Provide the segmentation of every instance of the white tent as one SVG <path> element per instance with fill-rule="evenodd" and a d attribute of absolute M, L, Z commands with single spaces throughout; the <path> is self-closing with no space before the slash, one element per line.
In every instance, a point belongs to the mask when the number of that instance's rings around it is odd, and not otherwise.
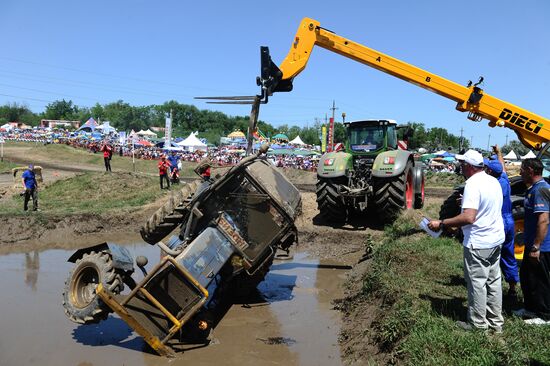
<path fill-rule="evenodd" d="M 141 130 L 135 134 L 139 135 L 137 136 L 141 136 L 146 137 L 144 136 L 151 137 L 157 137 L 157 134 L 152 131 L 149 129 L 145 131 L 143 130 Z"/>
<path fill-rule="evenodd" d="M 7 131 L 11 131 L 13 128 L 10 124 L 7 124 L 0 126 L 0 129 L 3 129 Z"/>
<path fill-rule="evenodd" d="M 110 122 L 108 121 L 104 121 L 102 125 L 99 125 L 95 128 L 101 130 L 103 134 L 105 134 L 116 133 L 116 129 L 114 127 L 110 126 Z"/>
<path fill-rule="evenodd" d="M 176 144 L 183 147 L 187 150 L 191 151 L 202 150 L 206 151 L 207 149 L 207 145 L 202 142 L 196 137 L 194 133 L 191 133 L 186 139 Z"/>
<path fill-rule="evenodd" d="M 530 150 L 527 154 L 521 157 L 522 160 L 530 158 L 536 158 L 536 155 Z"/>
<path fill-rule="evenodd" d="M 296 138 L 289 142 L 289 144 L 301 145 L 305 145 L 305 144 L 298 135 Z"/>
<path fill-rule="evenodd" d="M 510 151 L 510 152 L 503 157 L 503 159 L 510 160 L 516 160 L 518 159 L 517 156 L 513 150 Z"/>

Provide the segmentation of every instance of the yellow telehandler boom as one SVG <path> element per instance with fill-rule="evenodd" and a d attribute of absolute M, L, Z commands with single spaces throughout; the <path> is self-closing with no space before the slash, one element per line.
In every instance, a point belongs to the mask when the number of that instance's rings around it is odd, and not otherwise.
<path fill-rule="evenodd" d="M 314 46 L 316 45 L 372 67 L 443 96 L 457 102 L 456 109 L 462 112 L 468 112 L 468 119 L 478 122 L 484 119 L 488 120 L 491 127 L 499 126 L 513 129 L 522 143 L 531 148 L 540 150 L 544 144 L 550 140 L 550 120 L 541 116 L 487 94 L 478 86 L 483 79 L 474 85 L 463 86 L 437 75 L 340 36 L 321 27 L 318 21 L 305 17 L 301 22 L 289 52 L 278 68 L 272 61 L 267 47 L 261 47 L 261 56 L 262 60 L 261 75 L 257 80 L 258 85 L 262 87 L 262 96 L 264 104 L 274 92 L 291 91 L 293 80 L 306 66 Z"/>

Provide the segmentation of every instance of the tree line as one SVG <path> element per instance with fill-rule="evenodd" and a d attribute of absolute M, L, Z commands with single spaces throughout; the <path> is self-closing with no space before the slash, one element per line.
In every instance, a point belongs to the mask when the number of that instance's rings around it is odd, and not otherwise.
<path fill-rule="evenodd" d="M 220 137 L 225 136 L 234 131 L 239 130 L 246 133 L 249 121 L 249 116 L 229 116 L 219 111 L 201 110 L 193 105 L 182 104 L 172 100 L 159 105 L 139 106 L 133 106 L 121 100 L 101 105 L 97 103 L 91 107 L 76 106 L 71 100 L 67 101 L 63 99 L 49 103 L 41 113 L 33 113 L 26 104 L 10 103 L 0 106 L 0 125 L 10 122 L 20 122 L 33 126 L 39 125 L 41 119 L 64 120 L 78 120 L 83 123 L 91 117 L 101 121 L 110 121 L 111 125 L 121 131 L 125 131 L 146 129 L 152 126 L 164 127 L 166 117 L 172 110 L 173 116 L 173 135 L 186 136 L 191 132 L 198 131 L 200 137 L 204 137 L 210 142 L 217 144 Z M 407 122 L 414 132 L 409 141 L 409 148 L 414 150 L 422 147 L 428 150 L 450 150 L 456 153 L 461 147 L 465 149 L 469 148 L 469 141 L 463 137 L 461 145 L 461 137 L 451 134 L 444 128 L 437 127 L 427 128 L 422 122 Z M 278 133 L 285 133 L 291 140 L 299 135 L 304 142 L 311 145 L 319 145 L 322 124 L 317 120 L 310 126 L 303 127 L 285 124 L 276 127 L 267 122 L 260 120 L 258 126 L 262 133 L 268 137 L 273 136 Z M 343 123 L 335 122 L 334 142 L 344 142 L 346 133 Z M 501 149 L 506 152 L 513 148 L 516 152 L 525 154 L 528 150 L 517 141 L 513 141 Z"/>

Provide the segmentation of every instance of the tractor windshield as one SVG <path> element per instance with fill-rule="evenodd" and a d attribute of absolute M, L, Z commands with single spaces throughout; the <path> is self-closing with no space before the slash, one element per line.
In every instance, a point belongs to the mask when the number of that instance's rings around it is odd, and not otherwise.
<path fill-rule="evenodd" d="M 375 126 L 367 126 L 355 127 L 351 128 L 349 132 L 349 136 L 350 148 L 354 151 L 372 151 L 380 149 L 384 146 L 384 129 L 377 125 Z"/>

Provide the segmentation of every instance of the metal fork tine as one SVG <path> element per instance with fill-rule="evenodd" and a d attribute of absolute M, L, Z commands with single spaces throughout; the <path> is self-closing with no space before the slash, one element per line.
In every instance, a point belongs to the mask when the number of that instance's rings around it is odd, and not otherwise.
<path fill-rule="evenodd" d="M 221 101 L 217 102 L 205 102 L 208 104 L 246 104 L 251 105 L 249 104 L 254 104 L 254 101 Z"/>
<path fill-rule="evenodd" d="M 215 100 L 254 100 L 255 96 L 215 96 L 213 97 L 194 97 L 194 99 L 198 99 Z"/>

